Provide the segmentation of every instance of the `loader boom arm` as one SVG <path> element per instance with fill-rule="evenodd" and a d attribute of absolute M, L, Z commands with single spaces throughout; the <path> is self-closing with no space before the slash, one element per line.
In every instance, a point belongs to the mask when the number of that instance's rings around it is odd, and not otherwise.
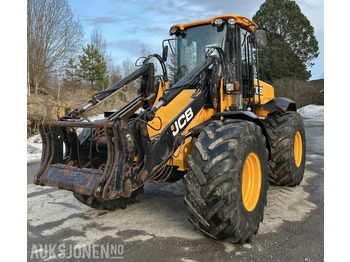
<path fill-rule="evenodd" d="M 137 79 L 137 78 L 142 77 L 141 82 L 141 86 L 140 93 L 139 97 L 149 97 L 154 91 L 154 67 L 153 63 L 146 63 L 140 68 L 135 71 L 126 77 L 122 79 L 105 90 L 94 94 L 87 104 L 81 108 L 76 109 L 68 114 L 66 117 L 71 117 L 76 119 L 82 116 L 82 114 L 92 109 L 113 95 L 118 91 L 124 87 L 129 83 Z"/>
<path fill-rule="evenodd" d="M 106 200 L 110 200 L 120 197 L 129 197 L 133 191 L 158 174 L 162 171 L 177 149 L 191 133 L 182 134 L 185 129 L 191 121 L 206 104 L 210 87 L 205 84 L 208 70 L 213 64 L 213 57 L 208 56 L 173 87 L 168 89 L 153 107 L 149 106 L 140 116 L 130 118 L 141 105 L 152 104 L 155 99 L 154 76 L 153 64 L 146 64 L 126 78 L 121 80 L 106 90 L 95 94 L 86 106 L 80 109 L 76 109 L 58 121 L 46 118 L 41 122 L 40 131 L 43 141 L 43 150 L 41 167 L 34 180 L 35 184 L 51 186 Z M 80 122 L 74 119 L 79 117 L 90 108 L 97 105 L 119 90 L 126 84 L 142 76 L 141 87 L 141 94 L 128 104 L 108 117 L 102 122 Z M 183 108 L 179 114 L 171 120 L 155 138 L 151 138 L 148 132 L 149 122 L 156 118 L 157 110 L 171 102 L 181 92 L 186 89 L 192 89 L 191 101 L 187 104 L 181 105 Z M 76 131 L 77 127 L 89 130 L 87 138 L 81 143 Z M 103 161 L 102 155 L 106 156 Z"/>

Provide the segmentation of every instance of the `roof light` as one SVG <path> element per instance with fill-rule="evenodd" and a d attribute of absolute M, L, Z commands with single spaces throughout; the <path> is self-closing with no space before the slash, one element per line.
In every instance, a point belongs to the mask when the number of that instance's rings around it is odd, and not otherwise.
<path fill-rule="evenodd" d="M 170 29 L 169 34 L 172 35 L 176 34 L 178 30 L 178 28 L 174 27 Z"/>
<path fill-rule="evenodd" d="M 237 21 L 233 18 L 229 18 L 231 19 L 228 19 L 228 24 L 234 25 L 236 22 Z"/>
<path fill-rule="evenodd" d="M 218 18 L 214 20 L 214 24 L 218 26 L 222 26 L 220 25 L 224 24 L 225 20 L 220 18 Z"/>

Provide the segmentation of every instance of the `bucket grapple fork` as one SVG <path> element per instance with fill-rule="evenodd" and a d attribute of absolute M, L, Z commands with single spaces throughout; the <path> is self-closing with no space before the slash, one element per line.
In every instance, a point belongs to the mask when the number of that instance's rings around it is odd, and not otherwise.
<path fill-rule="evenodd" d="M 40 131 L 43 138 L 43 147 L 41 167 L 34 180 L 35 184 L 51 186 L 75 192 L 86 195 L 92 195 L 98 198 L 108 199 L 112 199 L 118 196 L 129 197 L 132 191 L 132 178 L 131 174 L 135 155 L 135 149 L 132 132 L 127 123 L 123 120 L 99 122 L 79 122 L 57 121 L 46 119 L 41 122 Z M 103 128 L 104 132 L 104 145 L 95 141 L 94 145 L 103 148 L 107 148 L 107 161 L 96 168 L 85 168 L 81 166 L 80 151 L 80 146 L 75 129 L 78 128 L 91 128 L 96 130 Z M 92 160 L 90 158 L 90 166 Z"/>

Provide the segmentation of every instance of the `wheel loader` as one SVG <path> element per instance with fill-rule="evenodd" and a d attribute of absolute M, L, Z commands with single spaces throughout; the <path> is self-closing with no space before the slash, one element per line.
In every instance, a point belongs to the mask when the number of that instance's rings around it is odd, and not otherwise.
<path fill-rule="evenodd" d="M 170 29 L 171 40 L 163 41 L 163 55 L 153 54 L 144 59 L 137 70 L 103 91 L 94 94 L 85 106 L 76 109 L 56 121 L 47 117 L 41 121 L 40 132 L 43 143 L 41 166 L 34 179 L 34 184 L 53 187 L 71 191 L 78 200 L 92 208 L 112 210 L 123 208 L 134 202 L 137 196 L 142 193 L 145 183 L 175 182 L 182 179 L 186 190 L 184 204 L 189 213 L 189 220 L 199 233 L 212 238 L 238 243 L 249 242 L 257 232 L 267 203 L 267 191 L 270 183 L 283 186 L 296 186 L 302 181 L 305 165 L 305 134 L 301 116 L 297 113 L 295 102 L 287 98 L 275 98 L 273 87 L 259 79 L 258 51 L 267 45 L 266 33 L 247 17 L 229 14 L 190 23 L 173 25 Z M 88 112 L 135 80 L 139 83 L 138 95 L 119 109 L 105 113 L 103 120 L 90 122 L 85 117 Z M 170 83 L 166 65 L 169 46 L 174 48 L 174 69 Z M 162 70 L 155 70 L 155 61 Z"/>

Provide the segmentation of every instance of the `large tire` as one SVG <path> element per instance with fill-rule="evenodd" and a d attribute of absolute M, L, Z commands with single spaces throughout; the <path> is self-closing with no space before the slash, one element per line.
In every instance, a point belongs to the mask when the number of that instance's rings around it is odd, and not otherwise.
<path fill-rule="evenodd" d="M 77 193 L 74 192 L 73 194 L 75 198 L 84 204 L 90 207 L 97 209 L 103 209 L 113 211 L 119 208 L 124 209 L 129 205 L 133 204 L 136 200 L 137 196 L 143 193 L 143 186 L 142 186 L 137 189 L 133 191 L 130 197 L 126 198 L 127 197 L 122 197 L 112 200 L 105 201 L 105 200 L 98 199 L 92 196 L 85 195 Z"/>
<path fill-rule="evenodd" d="M 302 119 L 299 113 L 295 112 L 289 112 L 283 113 L 275 112 L 268 115 L 266 119 L 266 126 L 268 135 L 270 140 L 271 150 L 271 158 L 269 162 L 270 169 L 269 182 L 272 184 L 283 186 L 294 186 L 299 185 L 303 178 L 305 166 L 306 145 L 305 138 L 305 133 Z"/>
<path fill-rule="evenodd" d="M 263 215 L 268 187 L 268 152 L 266 148 L 266 141 L 259 126 L 251 122 L 238 120 L 227 120 L 223 121 L 210 121 L 208 125 L 201 128 L 198 138 L 193 138 L 193 151 L 187 158 L 189 166 L 188 172 L 184 178 L 184 183 L 187 190 L 184 201 L 190 215 L 190 220 L 198 232 L 215 239 L 223 239 L 235 243 L 241 243 L 250 242 L 253 235 L 257 233 L 260 223 L 263 219 Z"/>

